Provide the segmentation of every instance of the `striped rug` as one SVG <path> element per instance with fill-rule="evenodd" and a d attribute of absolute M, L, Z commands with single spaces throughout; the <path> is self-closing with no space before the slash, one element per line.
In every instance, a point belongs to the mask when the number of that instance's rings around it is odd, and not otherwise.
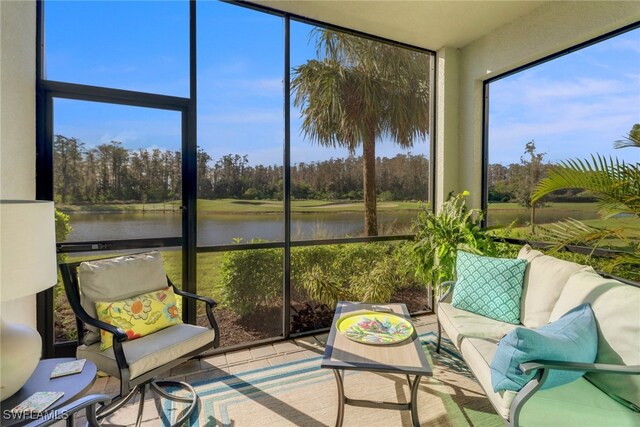
<path fill-rule="evenodd" d="M 199 406 L 187 425 L 201 427 L 228 426 L 294 426 L 317 427 L 334 425 L 337 411 L 337 389 L 332 370 L 320 369 L 321 355 L 311 358 L 219 377 L 193 384 L 200 398 Z M 501 418 L 497 416 L 479 386 L 449 340 L 444 339 L 441 354 L 435 352 L 435 333 L 429 332 L 420 336 L 425 352 L 434 372 L 433 377 L 422 379 L 418 396 L 420 425 L 439 426 L 503 426 Z M 406 401 L 410 392 L 404 376 L 365 372 L 345 371 L 345 394 L 351 398 L 381 401 Z M 344 426 L 410 426 L 411 422 L 410 412 L 345 406 Z M 183 407 L 166 403 L 165 412 L 174 419 Z"/>

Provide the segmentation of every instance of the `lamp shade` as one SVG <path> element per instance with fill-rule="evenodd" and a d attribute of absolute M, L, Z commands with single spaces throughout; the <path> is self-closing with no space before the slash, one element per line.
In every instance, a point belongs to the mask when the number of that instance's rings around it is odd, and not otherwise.
<path fill-rule="evenodd" d="M 0 301 L 6 301 L 32 295 L 51 287 L 57 282 L 54 204 L 50 201 L 0 200 Z"/>

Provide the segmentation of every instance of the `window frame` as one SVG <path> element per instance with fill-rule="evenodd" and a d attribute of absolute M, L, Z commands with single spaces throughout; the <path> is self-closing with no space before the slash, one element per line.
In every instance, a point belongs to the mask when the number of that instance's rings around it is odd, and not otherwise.
<path fill-rule="evenodd" d="M 433 200 L 435 172 L 435 110 L 437 65 L 436 52 L 277 10 L 265 6 L 237 1 L 224 1 L 229 4 L 277 16 L 284 20 L 284 79 L 283 108 L 285 128 L 283 146 L 283 180 L 284 240 L 275 242 L 228 245 L 198 246 L 196 229 L 197 219 L 196 199 L 197 195 L 196 169 L 197 155 L 197 30 L 196 26 L 197 0 L 189 0 L 189 63 L 190 89 L 189 98 L 64 82 L 45 80 L 44 57 L 45 50 L 44 35 L 44 0 L 37 0 L 36 8 L 36 199 L 53 200 L 53 98 L 59 98 L 178 111 L 182 113 L 182 238 L 136 239 L 57 243 L 57 254 L 128 249 L 147 249 L 182 246 L 182 273 L 183 289 L 196 294 L 197 254 L 204 253 L 271 248 L 284 249 L 283 266 L 283 306 L 281 335 L 265 341 L 288 339 L 291 335 L 290 312 L 291 247 L 410 240 L 414 235 L 399 235 L 295 241 L 291 240 L 291 168 L 290 41 L 290 20 L 343 32 L 431 55 L 431 69 L 426 70 L 431 83 L 429 153 L 430 163 L 428 197 Z M 75 354 L 75 342 L 54 343 L 54 308 L 53 289 L 37 294 L 37 328 L 43 338 L 43 358 L 58 357 Z M 184 301 L 183 318 L 187 323 L 196 324 L 196 307 L 192 301 Z M 253 343 L 229 348 L 242 348 L 257 344 Z M 433 308 L 433 296 L 429 292 L 429 298 Z"/>
<path fill-rule="evenodd" d="M 640 29 L 640 22 L 636 22 L 562 50 L 492 77 L 483 81 L 482 128 L 482 140 L 481 195 L 481 209 L 483 213 L 482 226 L 486 228 L 488 224 L 488 197 L 489 191 L 488 184 L 489 156 L 489 125 L 490 119 L 489 115 L 490 99 L 490 84 L 523 71 L 567 55 L 606 40 L 636 29 Z"/>

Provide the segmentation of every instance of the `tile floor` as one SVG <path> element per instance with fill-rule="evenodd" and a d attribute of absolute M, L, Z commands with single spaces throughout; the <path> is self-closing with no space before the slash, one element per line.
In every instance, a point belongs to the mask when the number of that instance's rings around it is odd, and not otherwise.
<path fill-rule="evenodd" d="M 211 356 L 193 359 L 172 369 L 167 379 L 190 382 L 213 378 L 252 369 L 268 367 L 287 362 L 314 357 L 322 355 L 328 334 L 324 333 L 319 335 L 311 336 L 254 347 L 248 349 L 219 354 Z M 110 426 L 129 426 L 135 423 L 138 407 L 136 402 L 126 406 L 108 418 Z M 119 391 L 119 380 L 112 377 L 104 376 L 97 379 L 89 393 L 103 393 L 109 395 L 113 395 Z M 145 408 L 143 414 L 143 426 L 162 426 L 153 397 L 145 400 Z M 433 329 L 437 318 L 433 315 L 414 317 L 414 326 L 419 334 Z M 75 426 L 84 425 L 85 419 L 78 415 Z"/>

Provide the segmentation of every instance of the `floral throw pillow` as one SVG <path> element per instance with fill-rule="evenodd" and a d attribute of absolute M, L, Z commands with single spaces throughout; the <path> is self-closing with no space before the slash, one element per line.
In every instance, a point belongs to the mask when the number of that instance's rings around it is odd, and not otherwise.
<path fill-rule="evenodd" d="M 121 328 L 126 332 L 130 340 L 136 339 L 176 324 L 182 323 L 180 312 L 176 303 L 176 298 L 172 288 L 169 287 L 155 291 L 146 293 L 119 301 L 101 302 L 95 303 L 99 320 Z M 112 346 L 113 335 L 101 329 L 101 352 Z"/>

